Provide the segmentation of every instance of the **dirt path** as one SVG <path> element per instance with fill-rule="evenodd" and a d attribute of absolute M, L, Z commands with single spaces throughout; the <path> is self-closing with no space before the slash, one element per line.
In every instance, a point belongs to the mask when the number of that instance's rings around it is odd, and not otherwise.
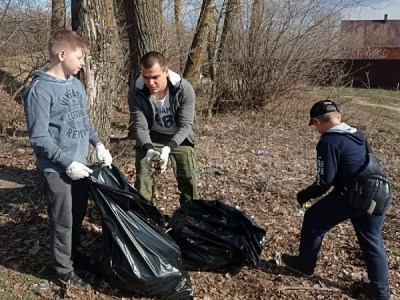
<path fill-rule="evenodd" d="M 368 102 L 360 99 L 355 99 L 356 103 L 365 106 L 376 107 L 385 109 L 393 111 L 400 112 L 400 106 L 392 106 L 379 104 L 371 103 Z"/>

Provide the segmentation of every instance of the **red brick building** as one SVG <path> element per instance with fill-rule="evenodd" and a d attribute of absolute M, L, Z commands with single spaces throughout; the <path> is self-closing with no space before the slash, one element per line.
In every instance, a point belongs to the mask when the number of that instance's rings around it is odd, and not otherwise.
<path fill-rule="evenodd" d="M 341 23 L 341 36 L 343 40 L 344 52 L 341 58 L 345 65 L 345 70 L 349 73 L 349 77 L 352 81 L 353 85 L 378 88 L 394 88 L 399 89 L 400 81 L 400 20 L 388 20 L 386 14 L 382 20 L 343 20 Z"/>

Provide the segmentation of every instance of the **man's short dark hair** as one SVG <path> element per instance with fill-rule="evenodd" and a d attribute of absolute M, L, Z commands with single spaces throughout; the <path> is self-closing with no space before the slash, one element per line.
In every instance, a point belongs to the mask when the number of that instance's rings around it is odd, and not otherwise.
<path fill-rule="evenodd" d="M 147 69 L 153 67 L 157 62 L 162 68 L 166 67 L 166 60 L 163 54 L 157 51 L 149 51 L 151 52 L 147 52 L 145 55 L 144 54 L 140 60 L 140 66 Z"/>

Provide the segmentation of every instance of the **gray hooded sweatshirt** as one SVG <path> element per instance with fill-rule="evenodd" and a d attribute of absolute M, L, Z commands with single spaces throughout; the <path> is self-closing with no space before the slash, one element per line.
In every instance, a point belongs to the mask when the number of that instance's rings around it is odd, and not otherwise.
<path fill-rule="evenodd" d="M 26 118 L 29 137 L 36 157 L 36 163 L 39 170 L 49 172 L 65 173 L 67 167 L 74 161 L 85 164 L 88 153 L 89 143 L 95 146 L 101 143 L 89 120 L 87 104 L 87 95 L 81 82 L 73 76 L 69 76 L 67 80 L 61 80 L 54 77 L 39 69 L 35 74 L 30 86 L 24 95 L 24 109 Z"/>
<path fill-rule="evenodd" d="M 178 129 L 178 130 L 171 138 L 167 145 L 172 149 L 176 148 L 186 139 L 194 146 L 194 134 L 193 127 L 195 111 L 195 93 L 191 84 L 177 73 L 169 70 L 167 80 L 170 96 L 171 106 Z M 133 117 L 133 125 L 135 137 L 140 147 L 145 151 L 153 147 L 150 135 L 150 131 L 154 123 L 154 114 L 152 106 L 149 99 L 151 95 L 149 90 L 145 85 L 143 76 L 140 73 L 133 82 L 129 90 L 128 97 L 128 101 L 130 112 Z"/>

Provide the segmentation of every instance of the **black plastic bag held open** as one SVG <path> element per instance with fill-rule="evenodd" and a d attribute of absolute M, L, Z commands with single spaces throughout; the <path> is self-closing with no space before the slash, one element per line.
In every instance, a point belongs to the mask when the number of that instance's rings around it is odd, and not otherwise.
<path fill-rule="evenodd" d="M 103 227 L 102 240 L 103 247 L 102 264 L 103 275 L 117 288 L 134 292 L 138 294 L 165 299 L 193 299 L 189 277 L 182 270 L 182 262 L 180 249 L 171 237 L 158 225 L 163 223 L 163 217 L 156 207 L 141 197 L 135 189 L 131 186 L 126 178 L 114 165 L 112 169 L 95 164 L 89 167 L 95 172 L 89 178 L 92 195 L 102 216 Z"/>
<path fill-rule="evenodd" d="M 251 218 L 242 212 L 218 200 L 194 200 L 185 203 L 177 210 L 173 214 L 169 224 L 172 230 L 168 232 L 174 239 L 180 247 L 185 270 L 198 270 L 223 271 L 248 265 L 258 268 L 266 230 L 257 225 Z"/>

